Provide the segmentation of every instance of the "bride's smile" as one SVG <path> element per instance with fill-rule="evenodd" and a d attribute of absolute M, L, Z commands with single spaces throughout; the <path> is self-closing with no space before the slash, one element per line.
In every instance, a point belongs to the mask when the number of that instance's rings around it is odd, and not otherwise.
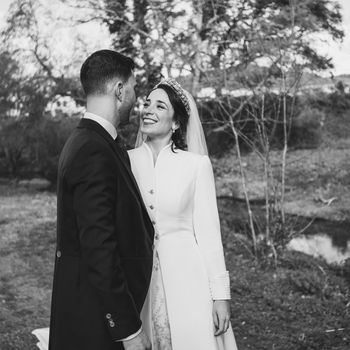
<path fill-rule="evenodd" d="M 147 116 L 144 116 L 142 119 L 143 123 L 146 124 L 153 124 L 157 123 L 157 120 L 155 118 L 151 118 Z"/>
<path fill-rule="evenodd" d="M 176 124 L 174 120 L 174 110 L 171 104 L 168 96 L 164 90 L 160 89 L 155 89 L 148 95 L 144 104 L 144 107 L 141 113 L 141 132 L 151 138 L 158 137 L 170 136 L 172 133 L 172 129 L 174 129 Z"/>

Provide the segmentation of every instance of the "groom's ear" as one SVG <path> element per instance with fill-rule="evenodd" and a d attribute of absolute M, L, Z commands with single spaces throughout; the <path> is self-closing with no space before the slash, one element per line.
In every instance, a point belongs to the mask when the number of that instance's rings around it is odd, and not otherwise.
<path fill-rule="evenodd" d="M 114 93 L 117 99 L 121 102 L 123 98 L 124 90 L 124 83 L 123 85 L 122 81 L 118 80 L 114 85 Z"/>

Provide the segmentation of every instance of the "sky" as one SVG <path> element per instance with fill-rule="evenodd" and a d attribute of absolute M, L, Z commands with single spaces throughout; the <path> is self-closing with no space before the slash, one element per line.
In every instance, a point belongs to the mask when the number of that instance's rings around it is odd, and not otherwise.
<path fill-rule="evenodd" d="M 338 0 L 338 3 L 342 6 L 343 24 L 343 28 L 345 36 L 342 43 L 336 43 L 329 41 L 325 43 L 319 47 L 321 53 L 325 53 L 331 57 L 333 57 L 333 62 L 335 69 L 331 71 L 336 75 L 345 74 L 350 74 L 350 0 Z"/>
<path fill-rule="evenodd" d="M 326 53 L 328 56 L 333 57 L 333 61 L 335 68 L 331 71 L 335 75 L 346 74 L 350 74 L 350 0 L 337 0 L 342 7 L 343 23 L 343 27 L 345 34 L 344 39 L 342 43 L 335 43 L 331 41 L 326 39 L 325 42 L 317 44 L 319 49 L 321 53 Z M 0 27 L 4 23 L 4 19 L 6 15 L 9 5 L 13 0 L 0 0 Z M 93 31 L 95 35 L 94 41 L 99 39 L 95 37 L 100 33 L 97 31 Z M 86 28 L 89 32 L 89 37 L 91 34 L 91 28 Z M 63 43 L 61 41 L 61 46 Z M 103 34 L 101 31 L 101 35 Z M 105 38 L 102 39 L 106 40 Z"/>

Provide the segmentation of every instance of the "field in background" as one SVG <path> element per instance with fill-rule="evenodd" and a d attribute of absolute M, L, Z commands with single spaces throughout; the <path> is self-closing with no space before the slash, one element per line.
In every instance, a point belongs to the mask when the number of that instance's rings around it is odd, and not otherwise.
<path fill-rule="evenodd" d="M 232 217 L 234 201 L 226 199 L 219 202 L 227 264 L 231 274 L 232 298 L 232 323 L 240 350 L 303 350 L 348 350 L 350 343 L 349 331 L 350 283 L 350 272 L 344 267 L 331 267 L 319 260 L 297 253 L 288 252 L 282 253 L 279 265 L 275 270 L 265 263 L 257 264 L 247 248 L 249 243 L 244 236 L 236 232 Z M 30 333 L 32 329 L 48 325 L 55 241 L 55 213 L 56 199 L 54 193 L 46 192 L 40 193 L 22 189 L 13 185 L 1 184 L 0 189 L 0 276 L 0 350 L 36 350 L 34 337 Z"/>
<path fill-rule="evenodd" d="M 0 350 L 12 349 L 31 350 L 36 349 L 34 339 L 30 333 L 33 328 L 44 326 L 48 322 L 54 254 L 56 217 L 56 199 L 54 193 L 37 193 L 10 186 L 0 185 L 0 192 L 0 289 Z"/>
<path fill-rule="evenodd" d="M 299 122 L 298 141 L 294 146 L 289 148 L 286 160 L 286 211 L 291 214 L 301 215 L 311 218 L 315 217 L 335 221 L 350 221 L 350 97 L 337 94 L 325 95 L 325 104 L 321 105 L 322 100 L 319 96 L 311 107 L 308 103 L 304 106 L 305 114 L 303 118 L 294 122 L 297 127 Z M 212 160 L 217 179 L 218 189 L 223 194 L 231 194 L 235 197 L 237 193 L 237 182 L 241 184 L 238 159 L 236 153 L 233 148 L 219 157 Z M 258 157 L 256 151 L 243 155 L 243 165 L 246 176 L 246 182 L 251 191 L 253 199 L 264 199 L 264 165 L 262 160 Z M 280 182 L 280 177 L 282 158 L 282 150 L 273 149 L 270 153 L 272 168 L 276 176 L 276 183 Z M 308 144 L 309 147 L 302 147 L 303 145 Z"/>

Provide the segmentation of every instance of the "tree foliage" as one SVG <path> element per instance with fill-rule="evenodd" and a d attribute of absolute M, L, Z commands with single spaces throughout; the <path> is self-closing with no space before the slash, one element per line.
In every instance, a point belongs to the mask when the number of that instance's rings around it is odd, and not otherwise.
<path fill-rule="evenodd" d="M 196 0 L 189 1 L 137 0 L 61 0 L 61 3 L 69 7 L 74 13 L 73 19 L 77 24 L 92 21 L 99 21 L 107 26 L 113 38 L 112 43 L 117 50 L 133 57 L 136 61 L 139 85 L 147 89 L 160 79 L 161 75 L 186 76 L 182 80 L 187 88 L 196 96 L 202 86 L 211 86 L 219 97 L 225 90 L 239 87 L 258 88 L 275 84 L 278 77 L 292 69 L 300 71 L 306 68 L 312 71 L 324 70 L 332 67 L 331 58 L 320 54 L 313 45 L 316 35 L 328 35 L 335 40 L 342 40 L 340 7 L 336 2 L 329 0 L 306 0 L 301 2 L 294 0 Z M 71 94 L 81 101 L 83 97 L 80 90 L 76 72 L 72 73 L 69 64 L 59 67 L 48 38 L 41 32 L 40 21 L 55 22 L 58 18 L 50 18 L 53 14 L 43 8 L 41 1 L 25 0 L 15 0 L 10 7 L 6 28 L 2 33 L 5 50 L 12 54 L 11 58 L 26 63 L 35 74 L 31 84 L 38 87 L 31 92 L 45 96 L 44 102 L 56 94 Z"/>
<path fill-rule="evenodd" d="M 7 17 L 5 28 L 0 33 L 3 45 L 0 54 L 0 59 L 3 64 L 0 70 L 0 79 L 8 82 L 11 86 L 0 91 L 2 101 L 9 100 L 8 96 L 3 95 L 7 91 L 10 96 L 11 103 L 15 105 L 18 113 L 22 116 L 29 116 L 33 118 L 39 118 L 43 116 L 47 104 L 57 96 L 71 96 L 80 104 L 84 104 L 84 98 L 78 78 L 81 61 L 81 57 L 86 55 L 85 44 L 78 35 L 73 46 L 82 47 L 82 50 L 65 51 L 55 50 L 60 40 L 57 36 L 64 34 L 60 29 L 66 27 L 69 31 L 69 20 L 57 17 L 54 13 L 54 8 L 49 9 L 43 1 L 25 0 L 16 0 L 11 3 Z"/>
<path fill-rule="evenodd" d="M 100 11 L 105 12 L 104 20 L 114 37 L 114 44 L 116 48 L 136 58 L 147 75 L 162 72 L 169 75 L 191 73 L 190 89 L 195 95 L 198 91 L 198 84 L 205 85 L 209 83 L 215 87 L 230 86 L 237 80 L 243 85 L 256 86 L 268 77 L 281 76 L 281 69 L 291 69 L 293 65 L 301 69 L 307 68 L 313 71 L 323 70 L 332 67 L 331 58 L 320 54 L 313 45 L 316 35 L 328 35 L 335 40 L 342 40 L 340 6 L 331 0 L 307 0 L 302 2 L 293 0 L 193 0 L 189 2 L 154 0 L 130 1 L 118 1 L 104 0 L 98 7 Z M 92 1 L 88 1 L 90 6 L 94 6 Z"/>

